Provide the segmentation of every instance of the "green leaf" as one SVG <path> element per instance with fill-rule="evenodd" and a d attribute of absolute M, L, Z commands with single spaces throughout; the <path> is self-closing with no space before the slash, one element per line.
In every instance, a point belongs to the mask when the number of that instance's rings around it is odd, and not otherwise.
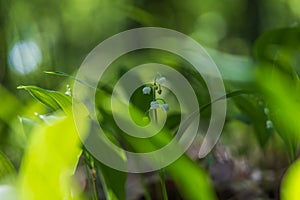
<path fill-rule="evenodd" d="M 291 165 L 285 174 L 283 179 L 282 181 L 280 193 L 281 193 L 281 199 L 284 200 L 299 200 L 300 198 L 299 182 L 300 178 L 300 160 L 298 160 L 292 165 Z"/>
<path fill-rule="evenodd" d="M 78 82 L 91 88 L 98 89 L 92 86 L 86 82 L 82 80 L 81 80 L 74 76 L 66 73 L 65 72 L 57 71 L 51 72 L 53 71 L 45 71 L 46 74 L 55 75 L 69 78 L 74 80 Z"/>
<path fill-rule="evenodd" d="M 127 173 L 116 170 L 105 165 L 99 162 L 96 162 L 101 174 L 101 180 L 104 187 L 105 193 L 106 198 L 112 200 L 116 199 L 121 200 L 125 200 L 126 198 L 126 194 L 125 185 L 127 177 Z"/>
<path fill-rule="evenodd" d="M 261 148 L 263 148 L 266 144 L 270 137 L 272 132 L 271 130 L 267 128 L 266 123 L 268 119 L 267 115 L 264 113 L 264 109 L 263 105 L 259 105 L 259 103 L 253 98 L 248 97 L 250 96 L 239 96 L 234 98 L 234 101 L 237 106 L 249 119 L 254 129 L 254 133 L 259 143 Z"/>
<path fill-rule="evenodd" d="M 298 76 L 295 70 L 296 68 L 299 73 L 299 60 L 297 59 L 299 50 L 300 38 L 300 27 L 288 27 L 286 28 L 282 28 L 268 31 L 261 35 L 257 40 L 255 44 L 254 51 L 256 57 L 259 62 L 263 64 L 259 67 L 267 66 L 264 64 L 269 64 L 276 68 L 282 72 L 287 74 L 293 78 L 297 78 Z M 272 69 L 271 67 L 269 73 Z"/>
<path fill-rule="evenodd" d="M 291 79 L 287 74 L 283 74 L 279 69 L 273 68 L 272 76 L 269 76 L 268 70 L 260 70 L 258 75 L 258 79 L 260 83 L 261 89 L 263 91 L 271 111 L 273 111 L 270 116 L 276 130 L 279 134 L 285 143 L 291 160 L 295 160 L 296 158 L 297 150 L 300 143 L 300 125 L 298 120 L 300 113 L 300 95 L 298 85 L 300 84 L 300 80 L 296 81 Z"/>
<path fill-rule="evenodd" d="M 274 112 L 272 113 L 271 117 L 277 131 L 285 143 L 291 159 L 294 160 L 296 157 L 297 150 L 299 143 L 299 132 L 300 128 L 297 121 L 300 107 L 299 102 L 300 98 L 299 93 L 300 86 L 299 77 L 300 67 L 299 56 L 300 34 L 300 28 L 298 27 L 290 27 L 273 30 L 266 32 L 256 41 L 255 48 L 255 54 L 258 61 L 259 61 L 258 76 L 257 80 L 270 106 Z"/>
<path fill-rule="evenodd" d="M 113 169 L 99 162 L 95 162 L 96 165 L 98 169 L 96 170 L 100 173 L 102 185 L 104 186 L 105 195 L 107 199 L 119 199 L 121 200 L 126 198 L 125 189 L 125 184 L 127 176 L 127 174 L 123 172 Z M 48 74 L 56 75 L 70 78 L 79 82 L 82 84 L 93 88 L 92 86 L 85 82 L 80 80 L 73 76 L 65 73 L 63 72 L 45 72 Z M 105 136 L 109 137 L 112 142 L 118 145 L 119 145 L 117 140 L 109 133 Z M 101 99 L 105 93 L 96 88 L 95 88 L 100 94 Z M 124 157 L 124 153 L 119 151 L 118 155 L 122 158 Z"/>
<path fill-rule="evenodd" d="M 1 99 L 0 114 L 0 119 L 8 123 L 9 124 L 15 116 L 19 113 L 20 109 L 22 109 L 22 106 L 18 99 L 11 93 L 5 88 L 1 85 L 0 86 L 0 95 Z"/>
<path fill-rule="evenodd" d="M 50 126 L 45 125 L 37 127 L 31 135 L 28 147 L 23 159 L 19 177 L 21 197 L 25 200 L 37 200 L 44 199 L 42 200 L 65 199 L 79 199 L 76 195 L 76 188 L 71 178 L 75 171 L 81 152 L 80 144 L 81 143 L 74 125 L 73 119 L 70 117 L 66 117 L 66 118 L 57 122 Z"/>
<path fill-rule="evenodd" d="M 37 122 L 29 118 L 23 117 L 19 117 L 19 121 L 21 125 L 22 131 L 24 136 L 28 137 L 29 135 L 27 134 L 30 134 L 35 126 L 37 125 Z"/>
<path fill-rule="evenodd" d="M 13 183 L 14 179 L 16 175 L 16 171 L 10 160 L 7 158 L 5 154 L 3 154 L 0 150 L 0 183 Z"/>
<path fill-rule="evenodd" d="M 67 114 L 71 114 L 72 99 L 71 97 L 63 93 L 56 91 L 43 89 L 36 86 L 19 86 L 18 89 L 24 89 L 28 91 L 32 96 L 42 103 L 50 108 L 55 111 L 61 109 Z"/>
<path fill-rule="evenodd" d="M 211 200 L 217 199 L 213 190 L 212 184 L 208 176 L 203 169 L 202 169 L 194 162 L 185 155 L 183 155 L 176 161 L 166 168 L 166 170 L 173 178 L 179 190 L 182 194 L 185 200 L 186 199 Z"/>

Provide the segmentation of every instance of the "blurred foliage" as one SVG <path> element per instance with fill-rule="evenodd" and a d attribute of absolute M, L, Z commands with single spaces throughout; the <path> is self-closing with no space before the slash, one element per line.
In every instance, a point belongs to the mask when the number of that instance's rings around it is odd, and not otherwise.
<path fill-rule="evenodd" d="M 13 183 L 16 175 L 16 171 L 11 162 L 1 151 L 0 154 L 0 164 L 1 162 L 0 169 L 0 181 L 5 183 Z"/>
<path fill-rule="evenodd" d="M 58 122 L 53 122 L 54 125 L 37 127 L 32 136 L 24 156 L 20 171 L 19 179 L 20 189 L 20 199 L 27 199 L 79 199 L 79 195 L 76 190 L 76 183 L 71 179 L 76 169 L 81 151 L 80 146 L 80 141 L 77 135 L 73 120 L 73 119 L 69 117 Z"/>
<path fill-rule="evenodd" d="M 157 0 L 151 1 L 118 0 L 112 1 L 106 0 L 44 1 L 0 0 L 0 185 L 0 198 L 15 198 L 10 195 L 20 192 L 22 199 L 126 199 L 128 174 L 110 168 L 96 161 L 82 145 L 79 140 L 72 120 L 71 97 L 64 93 L 68 84 L 72 85 L 76 71 L 88 53 L 99 43 L 112 35 L 131 28 L 147 26 L 156 26 L 174 29 L 190 36 L 204 46 L 218 66 L 223 78 L 229 97 L 227 118 L 224 131 L 220 143 L 226 143 L 231 152 L 251 162 L 249 168 L 263 172 L 261 183 L 255 183 L 267 193 L 273 193 L 274 200 L 281 193 L 281 199 L 299 199 L 297 184 L 299 177 L 299 115 L 300 31 L 298 24 L 300 3 L 296 0 L 272 0 L 260 1 L 256 0 L 196 1 Z M 150 140 L 139 140 L 127 136 L 115 126 L 108 103 L 114 85 L 120 76 L 133 66 L 146 62 L 156 62 L 172 66 L 188 79 L 196 93 L 200 107 L 209 108 L 210 97 L 202 77 L 184 60 L 162 51 L 145 51 L 125 55 L 112 64 L 99 84 L 96 102 L 99 112 L 99 120 L 107 130 L 106 134 L 113 143 L 137 151 L 147 151 L 156 149 L 169 141 L 170 137 L 180 121 L 178 102 L 172 93 L 168 96 L 173 105 L 173 109 L 168 115 L 167 126 L 162 133 Z M 215 153 L 216 149 L 208 157 L 200 161 L 195 157 L 195 153 L 188 153 L 169 166 L 165 168 L 166 177 L 175 182 L 176 187 L 183 199 L 225 199 L 225 188 L 234 185 L 228 180 L 219 194 L 220 186 L 214 177 L 213 167 L 228 164 Z M 137 122 L 147 109 L 148 96 L 143 96 L 137 91 L 131 99 L 135 106 L 131 112 Z M 205 132 L 210 118 L 210 109 L 205 109 L 201 115 L 200 132 Z M 86 168 L 84 187 L 77 176 L 81 167 Z M 282 174 L 290 166 L 282 181 L 280 192 L 276 186 L 276 181 L 280 182 Z M 244 185 L 238 184 L 242 189 L 251 191 L 248 182 Z M 46 75 L 43 71 L 59 72 L 51 74 L 63 76 L 62 77 Z M 222 176 L 231 172 L 217 168 Z M 28 85 L 18 87 L 28 91 L 35 99 L 23 91 L 16 88 L 20 85 Z M 275 175 L 265 178 L 270 170 L 274 171 Z M 237 169 L 238 159 L 232 161 Z M 247 178 L 252 180 L 251 176 L 249 171 Z M 256 198 L 268 198 L 262 195 Z M 121 159 L 125 156 L 119 152 Z"/>
<path fill-rule="evenodd" d="M 281 194 L 281 198 L 284 200 L 296 200 L 300 198 L 300 193 L 298 189 L 300 174 L 300 168 L 299 164 L 300 162 L 299 160 L 293 164 L 287 171 L 282 183 Z"/>

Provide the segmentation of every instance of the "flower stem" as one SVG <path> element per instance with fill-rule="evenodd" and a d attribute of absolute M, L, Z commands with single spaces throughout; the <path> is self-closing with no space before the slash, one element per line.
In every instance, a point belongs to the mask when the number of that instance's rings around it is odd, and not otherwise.
<path fill-rule="evenodd" d="M 92 157 L 90 156 L 88 151 L 84 148 L 83 147 L 83 152 L 87 174 L 89 180 L 88 183 L 90 188 L 91 184 L 93 186 L 92 191 L 93 195 L 93 199 L 97 200 L 99 199 L 98 196 L 97 180 L 97 176 L 96 171 L 94 167 L 94 162 Z M 92 184 L 90 183 L 91 181 L 92 183 Z"/>
<path fill-rule="evenodd" d="M 148 190 L 147 185 L 145 182 L 145 180 L 142 174 L 140 177 L 141 178 L 141 182 L 144 192 L 144 196 L 146 200 L 151 200 L 151 196 Z"/>
<path fill-rule="evenodd" d="M 159 173 L 160 182 L 162 190 L 163 200 L 168 200 L 168 196 L 165 182 L 165 174 L 163 170 L 160 170 Z"/>
<path fill-rule="evenodd" d="M 166 190 L 165 179 L 165 174 L 163 170 L 159 170 L 159 175 L 161 187 L 162 190 L 163 200 L 168 200 L 167 189 Z M 156 98 L 156 91 L 158 88 L 156 82 L 157 77 L 156 77 L 154 82 L 153 91 L 153 101 L 154 101 L 158 100 Z M 153 108 L 154 114 L 155 123 L 158 124 L 158 118 L 157 111 L 158 110 L 154 109 Z M 166 102 L 162 99 L 158 99 L 161 100 L 164 102 Z M 159 88 L 160 90 L 160 86 L 159 84 Z"/>

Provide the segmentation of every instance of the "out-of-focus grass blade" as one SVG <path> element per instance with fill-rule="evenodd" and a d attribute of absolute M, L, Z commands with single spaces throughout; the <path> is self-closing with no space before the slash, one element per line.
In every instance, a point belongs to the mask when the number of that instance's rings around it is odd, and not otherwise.
<path fill-rule="evenodd" d="M 235 91 L 228 93 L 224 96 L 220 97 L 213 101 L 205 104 L 201 106 L 200 106 L 199 110 L 200 111 L 196 111 L 189 116 L 186 120 L 182 122 L 182 127 L 183 132 L 187 129 L 190 124 L 195 118 L 195 116 L 199 115 L 199 112 L 201 113 L 202 112 L 208 108 L 214 103 L 220 100 L 225 99 L 236 97 L 244 94 L 251 93 L 250 91 L 242 90 L 237 90 L 239 91 Z"/>
<path fill-rule="evenodd" d="M 126 198 L 126 194 L 125 185 L 127 177 L 127 173 L 116 170 L 105 165 L 99 162 L 97 162 L 97 166 L 99 167 L 101 175 L 101 179 L 102 183 L 104 186 L 105 194 L 107 199 L 112 199 L 112 200 L 116 199 L 121 200 L 125 200 Z"/>
<path fill-rule="evenodd" d="M 238 96 L 245 94 L 247 94 L 251 93 L 251 91 L 243 90 L 239 90 L 231 92 L 227 93 L 225 96 L 220 97 L 213 101 L 203 105 L 200 108 L 200 112 L 204 111 L 206 109 L 212 105 L 214 103 L 218 101 L 223 99 L 227 99 Z"/>
<path fill-rule="evenodd" d="M 56 91 L 43 89 L 36 86 L 19 86 L 18 89 L 24 89 L 28 91 L 32 96 L 42 103 L 55 111 L 61 109 L 67 114 L 71 114 L 72 99 L 71 97 L 63 93 Z"/>
<path fill-rule="evenodd" d="M 64 72 L 58 71 L 45 71 L 46 74 L 55 75 L 65 77 L 70 78 L 78 82 L 91 88 L 98 89 L 92 86 L 86 82 L 75 77 L 75 76 L 68 74 Z"/>
<path fill-rule="evenodd" d="M 176 161 L 166 168 L 167 172 L 173 177 L 178 189 L 179 189 L 185 199 L 210 200 L 216 199 L 216 197 L 210 180 L 208 175 L 195 163 L 191 160 L 185 155 L 183 155 Z"/>
<path fill-rule="evenodd" d="M 299 73 L 300 73 L 299 65 L 299 61 L 298 57 L 300 40 L 300 30 L 299 26 L 297 27 L 287 27 L 273 30 L 265 32 L 259 37 L 255 43 L 254 52 L 257 59 L 261 64 L 260 68 L 267 66 L 271 75 L 273 69 L 267 65 L 271 65 L 282 72 L 282 73 L 286 74 L 292 78 L 297 79 Z"/>
<path fill-rule="evenodd" d="M 0 112 L 0 119 L 8 123 L 9 124 L 14 117 L 19 113 L 20 109 L 22 109 L 22 105 L 15 96 L 11 93 L 5 88 L 1 85 L 0 86 L 0 95 L 1 99 Z"/>
<path fill-rule="evenodd" d="M 16 171 L 14 167 L 10 161 L 5 154 L 3 154 L 0 150 L 0 184 L 5 183 L 5 184 L 9 183 L 9 184 L 13 183 L 14 180 L 16 175 Z"/>

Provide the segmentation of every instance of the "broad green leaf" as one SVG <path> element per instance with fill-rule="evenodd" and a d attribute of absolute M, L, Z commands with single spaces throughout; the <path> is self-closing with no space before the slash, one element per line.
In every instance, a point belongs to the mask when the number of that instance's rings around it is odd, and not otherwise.
<path fill-rule="evenodd" d="M 57 122 L 50 126 L 46 125 L 42 126 L 36 128 L 31 136 L 29 143 L 22 162 L 19 178 L 20 191 L 22 199 L 27 200 L 37 200 L 44 199 L 42 200 L 65 199 L 78 199 L 78 197 L 70 194 L 77 194 L 73 183 L 72 185 L 71 177 L 74 173 L 80 156 L 81 154 L 80 141 L 75 128 L 73 120 L 70 116 Z"/>
<path fill-rule="evenodd" d="M 258 79 L 261 85 L 261 87 L 270 108 L 273 111 L 270 116 L 275 128 L 285 143 L 289 152 L 290 157 L 293 161 L 296 157 L 296 154 L 298 146 L 300 143 L 300 126 L 298 121 L 300 114 L 300 101 L 299 88 L 297 88 L 297 82 L 299 85 L 299 81 L 291 80 L 289 76 L 274 68 L 273 69 L 272 76 L 269 76 L 268 70 L 263 70 L 259 71 Z"/>
<path fill-rule="evenodd" d="M 255 53 L 256 57 L 259 62 L 258 75 L 258 82 L 261 87 L 270 107 L 274 111 L 271 116 L 273 122 L 277 131 L 285 142 L 291 159 L 293 160 L 296 158 L 296 154 L 299 143 L 299 128 L 297 120 L 299 115 L 300 110 L 299 102 L 300 98 L 299 94 L 300 88 L 299 75 L 298 77 L 300 63 L 298 58 L 300 41 L 300 27 L 289 27 L 269 31 L 265 33 L 256 41 L 255 48 Z"/>
<path fill-rule="evenodd" d="M 263 105 L 259 105 L 259 102 L 253 98 L 251 98 L 248 96 L 238 96 L 233 99 L 238 108 L 248 117 L 250 121 L 253 126 L 255 136 L 259 143 L 261 148 L 263 148 L 267 142 L 271 135 L 272 131 L 272 130 L 267 127 L 266 123 L 268 119 L 267 115 L 265 114 Z"/>
<path fill-rule="evenodd" d="M 299 200 L 300 198 L 299 182 L 300 178 L 300 160 L 298 160 L 292 165 L 291 165 L 285 174 L 283 180 L 282 179 L 281 189 L 280 194 L 281 192 L 281 199 L 284 200 Z"/>
<path fill-rule="evenodd" d="M 19 86 L 18 89 L 24 89 L 28 91 L 32 96 L 42 103 L 55 111 L 61 109 L 67 114 L 70 114 L 71 112 L 72 98 L 69 96 L 63 93 L 56 91 L 43 89 L 36 86 Z"/>
<path fill-rule="evenodd" d="M 0 151 L 0 183 L 13 183 L 14 179 L 16 175 L 16 171 L 10 160 L 7 157 L 7 156 Z"/>
<path fill-rule="evenodd" d="M 104 185 L 105 194 L 107 199 L 121 199 L 119 200 L 125 199 L 125 184 L 127 176 L 127 174 L 111 168 L 99 162 L 95 162 L 97 168 L 101 176 L 101 180 L 103 187 Z M 67 77 L 75 80 L 86 86 L 91 87 L 89 84 L 82 81 L 71 75 L 67 74 L 63 72 L 47 72 L 45 73 L 50 74 Z M 105 135 L 115 144 L 119 143 L 118 142 L 112 135 L 108 133 L 108 134 Z M 125 159 L 124 157 L 124 153 L 122 152 L 117 152 L 120 157 L 120 158 Z M 97 89 L 98 92 L 100 92 L 100 97 L 105 99 L 103 96 L 105 93 Z"/>
<path fill-rule="evenodd" d="M 265 64 L 271 65 L 279 70 L 284 73 L 288 74 L 292 78 L 298 78 L 296 71 L 297 69 L 299 73 L 299 62 L 298 57 L 300 41 L 300 27 L 289 27 L 285 28 L 277 29 L 268 31 L 261 35 L 257 40 L 255 44 L 254 52 L 257 59 L 260 63 L 264 63 L 260 67 L 266 66 Z M 271 70 L 268 72 L 271 72 L 272 68 L 268 68 Z"/>

